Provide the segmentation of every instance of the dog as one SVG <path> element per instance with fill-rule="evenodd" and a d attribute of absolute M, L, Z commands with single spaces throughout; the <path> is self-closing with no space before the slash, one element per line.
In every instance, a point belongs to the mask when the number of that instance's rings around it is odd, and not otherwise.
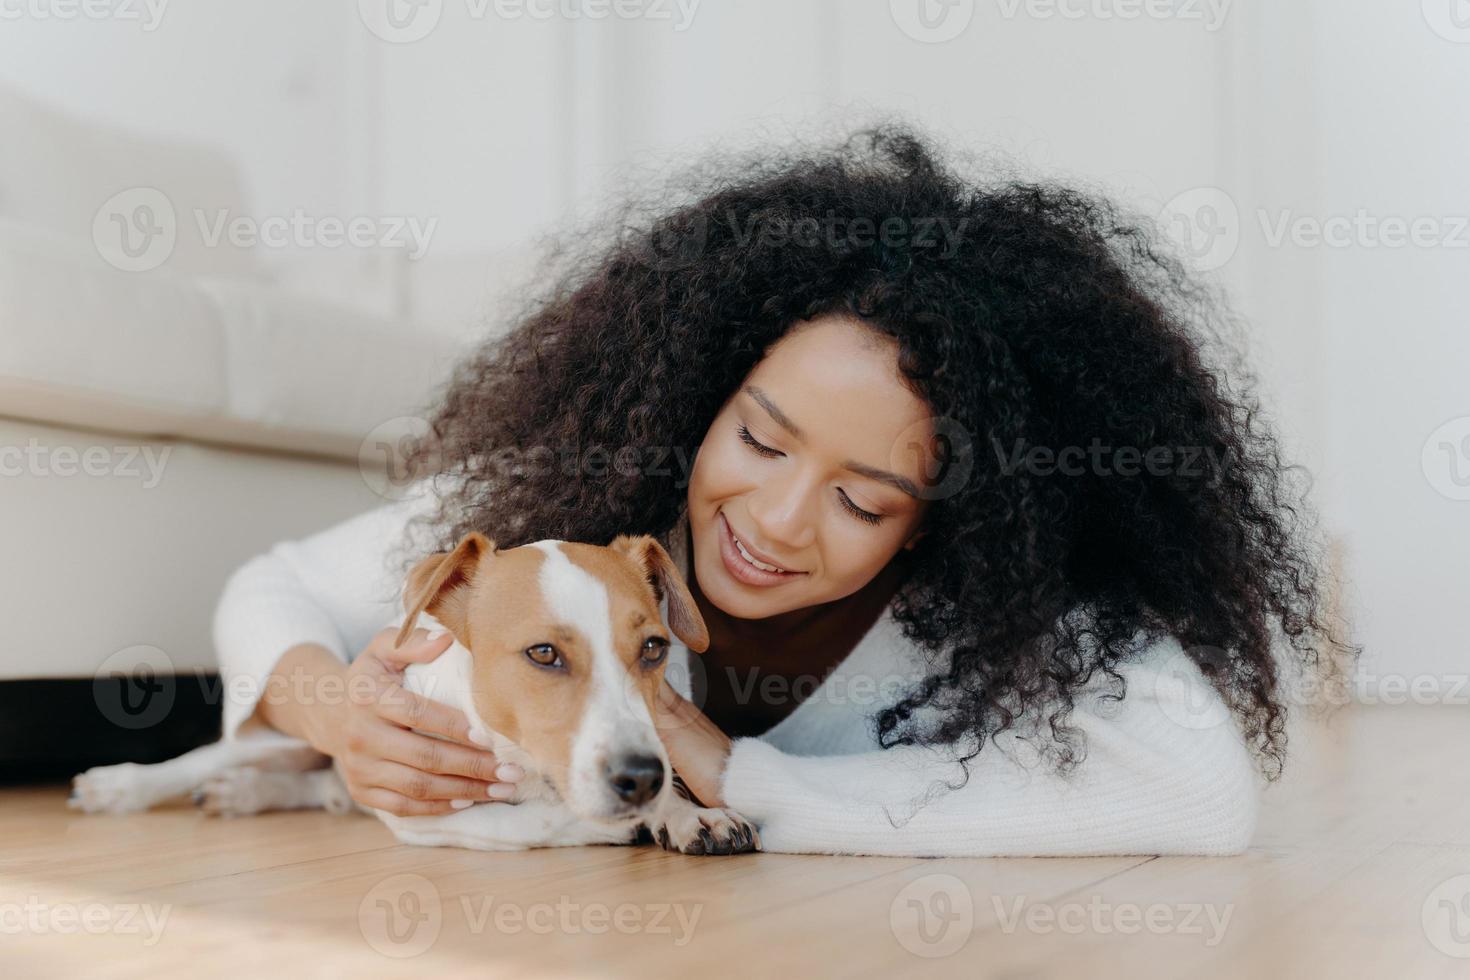
<path fill-rule="evenodd" d="M 667 850 L 691 854 L 728 854 L 759 850 L 759 829 L 730 809 L 701 807 L 674 773 L 653 721 L 673 632 L 693 653 L 708 648 L 708 631 L 671 557 L 652 535 L 619 535 L 605 547 L 550 539 L 504 550 L 479 532 L 469 532 L 452 551 L 434 554 L 416 564 L 406 578 L 395 648 L 418 627 L 449 630 L 455 642 L 435 660 L 404 669 L 404 688 L 463 710 L 471 723 L 470 738 L 526 771 L 511 802 L 479 802 L 440 816 L 400 816 L 355 804 L 330 759 L 299 739 L 276 732 L 258 732 L 208 745 L 162 764 L 95 767 L 75 777 L 70 806 L 89 812 L 134 812 L 187 793 L 208 812 L 234 816 L 279 809 L 322 808 L 342 814 L 358 808 L 376 814 L 403 843 L 493 850 L 656 841 Z M 668 631 L 658 604 L 666 599 Z"/>

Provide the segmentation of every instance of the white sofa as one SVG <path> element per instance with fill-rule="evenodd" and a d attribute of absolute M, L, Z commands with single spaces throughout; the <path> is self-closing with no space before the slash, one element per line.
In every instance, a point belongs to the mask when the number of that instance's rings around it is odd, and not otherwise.
<path fill-rule="evenodd" d="M 366 437 L 389 419 L 423 415 L 461 346 L 444 336 L 293 289 L 246 250 L 204 244 L 183 219 L 167 261 L 141 272 L 119 269 L 93 230 L 109 226 L 103 203 L 135 187 L 164 193 L 178 213 L 243 205 L 240 179 L 228 161 L 207 148 L 148 140 L 83 123 L 22 96 L 0 92 L 0 290 L 0 539 L 6 543 L 1 581 L 7 612 L 7 641 L 0 649 L 0 679 L 86 677 L 147 650 L 179 672 L 206 671 L 215 665 L 208 626 L 227 573 L 277 540 L 305 533 L 383 502 L 369 485 L 383 457 Z"/>

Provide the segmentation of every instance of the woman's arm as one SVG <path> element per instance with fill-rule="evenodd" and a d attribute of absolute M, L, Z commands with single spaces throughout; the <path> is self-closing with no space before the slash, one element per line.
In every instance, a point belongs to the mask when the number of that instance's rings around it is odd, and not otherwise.
<path fill-rule="evenodd" d="M 1007 731 L 971 761 L 968 783 L 950 791 L 942 783 L 958 783 L 963 773 L 942 752 L 912 745 L 842 756 L 803 756 L 786 753 L 756 737 L 731 740 L 723 771 L 716 770 L 719 801 L 759 825 L 765 851 L 916 856 L 1064 856 L 1138 854 L 1236 854 L 1248 846 L 1257 820 L 1259 781 L 1252 758 L 1223 702 L 1174 640 L 1159 643 L 1139 661 L 1119 666 L 1128 690 L 1122 702 L 1099 701 L 1093 693 L 1080 693 L 1070 722 L 1086 735 L 1086 757 L 1070 775 L 1059 775 L 1029 744 Z M 676 730 L 692 742 L 698 740 L 698 726 L 684 724 Z M 698 759 L 700 747 L 671 747 Z"/>
<path fill-rule="evenodd" d="M 288 652 L 321 665 L 326 654 L 343 666 L 400 612 L 401 580 L 388 565 L 389 551 L 402 541 L 407 521 L 431 507 L 435 499 L 422 482 L 404 499 L 368 511 L 299 540 L 282 541 L 243 564 L 228 578 L 214 615 L 213 636 L 224 686 L 224 738 L 234 738 L 248 727 L 268 723 L 256 710 L 268 689 L 273 702 L 293 694 L 287 673 L 272 681 L 272 671 Z"/>

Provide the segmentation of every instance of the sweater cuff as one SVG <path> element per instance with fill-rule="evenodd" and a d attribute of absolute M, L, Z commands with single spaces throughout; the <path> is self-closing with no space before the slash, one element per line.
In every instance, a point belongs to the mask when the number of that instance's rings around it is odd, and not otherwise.
<path fill-rule="evenodd" d="M 785 754 L 774 746 L 756 737 L 741 737 L 733 739 L 722 777 L 721 797 L 725 806 L 760 825 L 782 809 L 782 801 L 789 801 L 794 797 L 787 785 L 788 777 L 784 764 Z"/>

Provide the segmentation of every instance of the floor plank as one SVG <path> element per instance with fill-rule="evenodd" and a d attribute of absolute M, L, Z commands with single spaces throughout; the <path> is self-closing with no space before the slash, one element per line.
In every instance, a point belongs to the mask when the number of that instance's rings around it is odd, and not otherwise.
<path fill-rule="evenodd" d="M 1456 755 L 1470 730 L 1470 715 L 1456 709 L 1404 705 L 1347 708 L 1331 721 L 1295 732 L 1289 776 L 1268 790 L 1256 842 L 1235 858 L 923 859 L 760 854 L 721 858 L 674 856 L 655 848 L 591 847 L 500 854 L 403 846 L 372 818 L 293 812 L 238 820 L 211 819 L 186 806 L 120 818 L 82 816 L 64 807 L 64 787 L 0 789 L 0 948 L 11 975 L 133 977 L 209 974 L 317 976 L 660 976 L 766 972 L 886 976 L 923 969 L 940 976 L 1444 976 L 1470 976 L 1470 789 Z"/>

